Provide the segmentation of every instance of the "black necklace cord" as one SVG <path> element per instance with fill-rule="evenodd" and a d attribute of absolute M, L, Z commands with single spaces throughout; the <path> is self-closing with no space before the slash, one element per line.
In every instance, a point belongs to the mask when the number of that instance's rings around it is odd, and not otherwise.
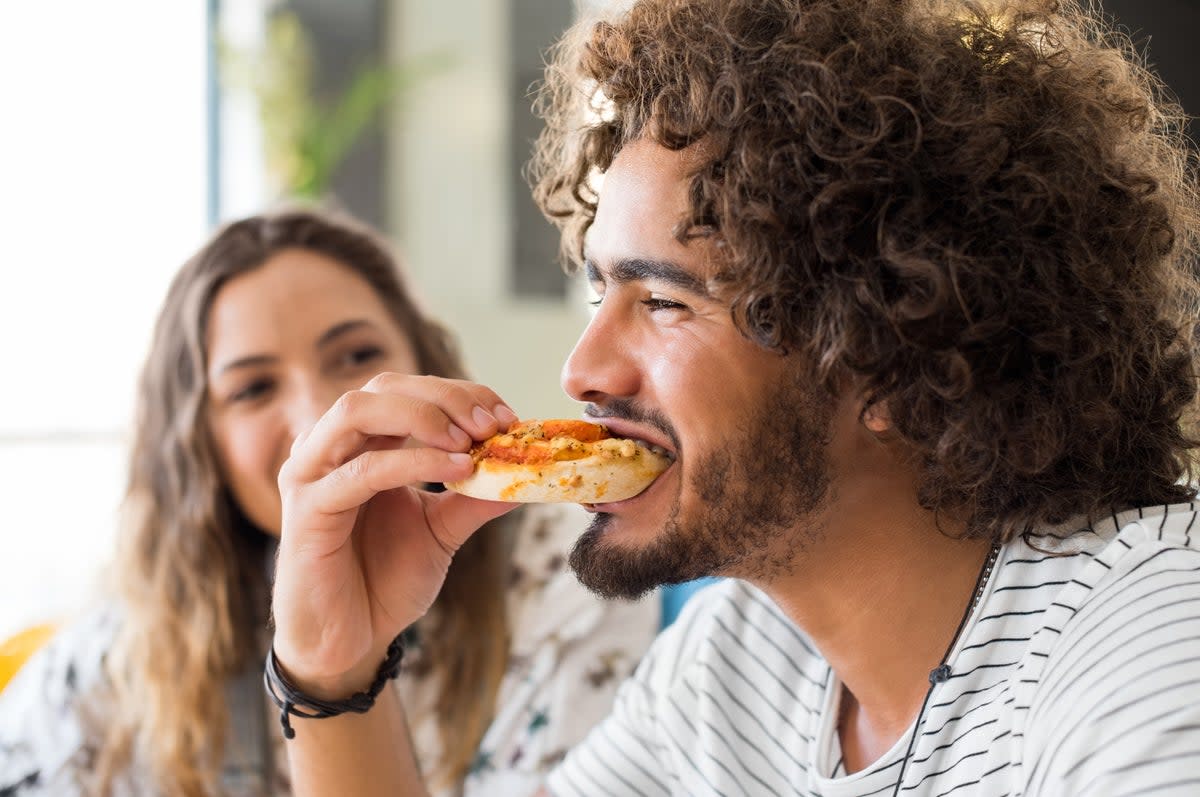
<path fill-rule="evenodd" d="M 957 628 L 937 667 L 930 671 L 928 678 L 930 684 L 920 708 L 911 733 L 908 746 L 901 762 L 901 766 L 892 797 L 899 797 L 905 772 L 923 722 L 928 703 L 936 687 L 950 679 L 953 671 L 947 662 L 951 653 L 958 642 L 971 616 L 979 603 L 988 580 L 996 563 L 1001 545 L 997 542 L 992 545 L 980 571 L 972 595 L 961 617 Z"/>

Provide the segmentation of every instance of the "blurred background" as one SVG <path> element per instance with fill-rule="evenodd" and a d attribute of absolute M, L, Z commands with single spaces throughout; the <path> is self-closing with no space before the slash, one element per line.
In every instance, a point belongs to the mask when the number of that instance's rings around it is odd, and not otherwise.
<path fill-rule="evenodd" d="M 540 76 L 545 50 L 571 22 L 605 0 L 171 0 L 63 0 L 55 3 L 6 3 L 0 6 L 0 252 L 0 374 L 0 637 L 71 610 L 83 599 L 110 553 L 121 492 L 134 386 L 157 309 L 172 274 L 220 223 L 294 195 L 333 202 L 385 232 L 398 248 L 429 307 L 459 332 L 470 368 L 525 416 L 576 416 L 580 408 L 560 391 L 557 371 L 587 319 L 582 287 L 556 265 L 557 235 L 532 204 L 522 172 L 539 125 L 530 110 L 529 88 Z M 1106 4 L 1189 110 L 1200 97 L 1194 37 L 1200 30 L 1200 5 L 1189 0 L 1109 0 Z"/>

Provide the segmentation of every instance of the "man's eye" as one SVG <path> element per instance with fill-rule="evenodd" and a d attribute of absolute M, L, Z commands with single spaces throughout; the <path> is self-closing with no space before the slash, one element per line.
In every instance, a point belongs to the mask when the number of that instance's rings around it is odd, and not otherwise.
<path fill-rule="evenodd" d="M 679 310 L 686 309 L 686 305 L 669 299 L 658 297 L 651 297 L 643 300 L 642 304 L 653 311 L 664 310 Z"/>

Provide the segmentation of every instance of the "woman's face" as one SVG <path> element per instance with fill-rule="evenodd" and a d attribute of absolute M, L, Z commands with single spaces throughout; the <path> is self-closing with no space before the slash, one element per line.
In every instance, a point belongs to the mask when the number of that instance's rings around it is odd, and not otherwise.
<path fill-rule="evenodd" d="M 261 529 L 278 537 L 281 527 L 281 502 L 276 478 L 296 436 L 311 426 L 343 393 L 360 388 L 380 371 L 416 373 L 418 363 L 412 347 L 368 282 L 351 269 L 328 256 L 301 249 L 288 249 L 269 258 L 261 267 L 233 278 L 220 288 L 211 306 L 206 339 L 208 384 L 207 413 L 222 473 L 243 513 Z"/>

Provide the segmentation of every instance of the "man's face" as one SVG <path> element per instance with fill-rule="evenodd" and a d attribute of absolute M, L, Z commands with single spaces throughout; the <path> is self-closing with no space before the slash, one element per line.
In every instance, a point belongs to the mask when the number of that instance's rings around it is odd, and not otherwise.
<path fill-rule="evenodd" d="M 694 239 L 683 245 L 672 232 L 686 210 L 688 152 L 673 152 L 642 139 L 623 148 L 605 176 L 598 209 L 586 241 L 587 273 L 599 300 L 597 312 L 562 370 L 563 387 L 617 435 L 643 439 L 674 452 L 676 462 L 642 494 L 622 502 L 591 507 L 597 514 L 572 554 L 572 564 L 584 584 L 604 595 L 634 597 L 656 586 L 713 574 L 734 575 L 757 581 L 787 573 L 792 559 L 821 524 L 814 522 L 829 493 L 831 470 L 827 455 L 834 406 L 827 394 L 803 384 L 795 360 L 767 351 L 747 340 L 733 325 L 729 301 L 708 282 L 718 255 L 711 239 Z"/>

